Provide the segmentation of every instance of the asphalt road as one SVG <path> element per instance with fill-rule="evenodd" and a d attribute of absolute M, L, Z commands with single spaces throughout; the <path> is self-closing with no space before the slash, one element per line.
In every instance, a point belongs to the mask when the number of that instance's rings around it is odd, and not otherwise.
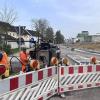
<path fill-rule="evenodd" d="M 100 55 L 98 55 L 91 53 L 85 52 L 79 51 L 81 52 L 74 50 L 75 51 L 71 51 L 71 48 L 63 47 L 65 46 L 60 46 L 61 48 L 62 56 L 65 57 L 67 56 L 65 55 L 70 55 L 74 56 L 72 57 L 77 56 L 85 58 L 88 58 L 90 62 L 90 58 L 94 56 L 95 56 L 98 61 L 100 61 Z M 72 61 L 71 64 L 73 64 Z"/>
<path fill-rule="evenodd" d="M 65 93 L 66 97 L 64 98 L 62 98 L 58 96 L 57 95 L 49 99 L 52 100 L 100 100 L 100 88 L 94 88 L 92 89 L 88 89 L 79 91 L 69 92 Z"/>
<path fill-rule="evenodd" d="M 93 89 L 88 89 L 77 91 L 70 92 L 66 92 L 65 95 L 67 97 L 63 98 L 62 98 L 57 95 L 54 96 L 49 99 L 50 100 L 100 100 L 100 88 L 91 88 Z M 80 52 L 74 51 L 70 51 L 70 48 L 65 48 L 67 47 L 60 46 L 62 54 L 62 57 L 67 57 L 65 56 L 69 54 L 74 55 L 78 55 L 83 56 L 89 58 L 92 56 L 96 56 L 99 61 L 100 57 L 93 54 L 91 54 Z M 72 63 L 74 64 L 73 61 Z"/>

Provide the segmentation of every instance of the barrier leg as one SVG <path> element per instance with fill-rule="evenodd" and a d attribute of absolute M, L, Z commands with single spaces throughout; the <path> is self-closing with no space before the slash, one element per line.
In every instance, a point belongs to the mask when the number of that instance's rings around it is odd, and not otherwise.
<path fill-rule="evenodd" d="M 59 63 L 58 68 L 58 95 L 62 97 L 63 98 L 67 97 L 65 95 L 65 93 L 60 93 L 60 67 L 61 65 Z"/>

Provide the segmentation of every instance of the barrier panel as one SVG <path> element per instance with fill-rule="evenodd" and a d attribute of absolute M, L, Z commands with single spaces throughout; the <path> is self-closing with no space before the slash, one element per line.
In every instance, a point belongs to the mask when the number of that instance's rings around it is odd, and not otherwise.
<path fill-rule="evenodd" d="M 53 66 L 48 68 L 47 68 L 39 70 L 40 71 L 34 71 L 22 74 L 21 74 L 14 76 L 8 78 L 3 80 L 0 80 L 0 100 L 20 100 L 18 99 L 23 100 L 41 100 L 46 99 L 57 93 L 57 83 L 58 85 L 57 76 L 57 67 Z"/>
<path fill-rule="evenodd" d="M 100 86 L 100 65 L 76 65 L 72 66 L 63 66 L 59 67 L 59 74 L 60 72 L 59 81 L 59 91 L 57 92 L 62 93 L 68 91 L 72 91 L 77 90 L 89 88 L 98 87 Z"/>

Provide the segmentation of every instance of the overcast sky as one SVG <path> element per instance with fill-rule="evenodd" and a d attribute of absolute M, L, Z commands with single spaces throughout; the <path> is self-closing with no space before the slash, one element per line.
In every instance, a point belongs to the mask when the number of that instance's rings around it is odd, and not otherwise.
<path fill-rule="evenodd" d="M 8 7 L 12 8 L 16 9 L 15 10 L 18 14 L 18 18 L 16 22 L 13 24 L 18 25 L 26 25 L 29 29 L 31 25 L 31 19 L 43 18 L 47 19 L 52 27 L 56 30 L 61 30 L 61 31 L 64 35 L 66 38 L 75 37 L 77 34 L 78 33 L 84 30 L 85 32 L 86 30 L 89 31 L 91 35 L 92 34 L 100 33 L 100 0 L 0 0 L 0 9 L 4 7 L 5 3 Z"/>

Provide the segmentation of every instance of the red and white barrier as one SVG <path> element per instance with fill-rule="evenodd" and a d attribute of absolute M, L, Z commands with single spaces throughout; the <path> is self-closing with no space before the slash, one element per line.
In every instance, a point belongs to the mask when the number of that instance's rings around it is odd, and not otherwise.
<path fill-rule="evenodd" d="M 92 73 L 97 72 L 99 72 L 100 70 L 100 65 L 75 65 L 77 66 L 73 65 L 75 66 L 61 66 L 60 71 L 60 75 L 74 74 L 79 73 L 77 74 L 85 73 L 94 72 Z"/>
<path fill-rule="evenodd" d="M 82 65 L 84 66 L 80 65 L 75 65 L 77 66 L 61 66 L 59 69 L 60 77 L 59 82 L 60 84 L 58 90 L 59 88 L 59 93 L 65 92 L 66 91 L 70 91 L 83 89 L 88 88 L 96 87 L 100 86 L 100 79 L 99 81 L 100 77 L 100 65 Z"/>
<path fill-rule="evenodd" d="M 38 93 L 39 91 L 39 89 L 43 86 L 44 88 L 43 84 L 47 85 L 46 86 L 45 90 L 44 92 L 48 93 L 44 96 L 48 97 L 47 96 L 49 97 L 56 93 L 57 93 L 57 87 L 56 83 L 57 85 L 57 80 L 55 80 L 55 77 L 57 77 L 57 67 L 53 66 L 55 67 L 51 67 L 39 70 L 40 71 L 34 71 L 26 73 L 11 77 L 8 78 L 3 80 L 0 80 L 0 97 L 1 97 L 6 94 L 8 93 L 10 93 L 8 94 L 13 93 L 17 91 L 17 93 L 20 93 L 19 91 L 21 90 L 19 89 L 24 89 L 28 90 L 29 86 L 34 87 L 36 85 L 37 88 L 40 83 L 40 87 L 38 88 L 37 89 Z M 53 84 L 55 83 L 54 88 L 53 86 L 54 90 L 51 90 L 52 84 Z M 51 89 L 46 89 L 51 83 L 51 87 L 48 87 Z M 39 93 L 38 96 L 39 97 L 41 93 Z M 48 81 L 50 81 L 51 79 L 51 82 L 48 83 Z M 31 89 L 35 91 L 37 91 L 31 88 L 30 91 Z M 32 98 L 36 98 L 38 97 L 34 97 Z M 43 95 L 42 96 L 44 99 Z M 41 100 L 43 99 L 38 99 Z M 54 80 L 53 78 L 54 76 Z M 42 85 L 41 83 L 42 81 Z"/>
<path fill-rule="evenodd" d="M 7 100 L 41 100 L 45 100 L 54 95 L 55 94 L 59 93 L 59 94 L 64 92 L 77 90 L 89 88 L 98 87 L 100 86 L 100 65 L 76 65 L 72 66 L 73 65 L 69 66 L 61 66 L 57 67 L 53 66 L 48 68 L 42 69 L 38 71 L 34 71 L 26 73 L 11 77 L 8 78 L 3 80 L 0 80 L 0 100 L 2 99 Z"/>

